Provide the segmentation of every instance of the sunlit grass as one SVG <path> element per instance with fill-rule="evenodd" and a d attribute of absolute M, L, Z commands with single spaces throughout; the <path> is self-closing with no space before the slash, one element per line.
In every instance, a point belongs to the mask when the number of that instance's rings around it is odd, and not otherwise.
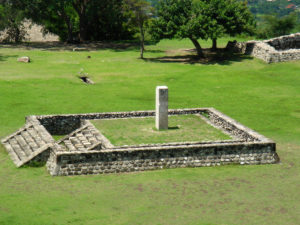
<path fill-rule="evenodd" d="M 299 193 L 300 173 L 300 118 L 300 65 L 299 61 L 274 64 L 267 64 L 259 60 L 245 57 L 209 64 L 167 63 L 139 60 L 138 49 L 120 50 L 110 49 L 87 52 L 28 50 L 16 48 L 4 48 L 0 45 L 0 138 L 8 135 L 24 125 L 24 116 L 35 114 L 107 112 L 138 110 L 153 110 L 155 105 L 155 86 L 166 84 L 169 88 L 169 108 L 214 107 L 245 125 L 276 141 L 278 154 L 281 159 L 281 164 L 258 166 L 226 166 L 220 167 L 173 169 L 126 174 L 67 177 L 51 177 L 44 167 L 25 168 L 17 169 L 1 145 L 0 150 L 0 224 L 147 224 L 297 224 L 300 220 L 300 197 Z M 145 53 L 146 59 L 165 56 L 167 50 L 193 48 L 188 40 L 166 40 L 155 46 L 145 46 L 149 51 Z M 96 84 L 86 85 L 76 77 L 82 67 Z M 17 56 L 31 56 L 32 64 L 17 63 Z M 224 39 L 219 42 L 224 46 L 228 39 Z M 209 47 L 211 43 L 200 43 Z"/>
<path fill-rule="evenodd" d="M 112 144 L 120 146 L 125 145 L 151 144 L 160 143 L 180 142 L 203 141 L 207 141 L 228 140 L 232 138 L 221 131 L 208 124 L 200 117 L 196 115 L 180 115 L 178 116 L 169 116 L 168 121 L 169 128 L 166 130 L 157 130 L 155 127 L 155 117 L 147 118 L 134 118 L 124 119 L 102 120 L 91 120 L 97 129 L 110 140 Z"/>

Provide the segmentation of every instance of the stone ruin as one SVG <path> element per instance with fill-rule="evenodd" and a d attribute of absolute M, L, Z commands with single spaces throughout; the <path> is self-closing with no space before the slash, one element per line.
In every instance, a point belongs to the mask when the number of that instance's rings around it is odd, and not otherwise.
<path fill-rule="evenodd" d="M 156 89 L 156 111 L 143 111 L 100 113 L 83 114 L 26 116 L 26 124 L 16 132 L 1 140 L 12 160 L 17 167 L 34 163 L 46 163 L 50 175 L 71 175 L 94 174 L 128 172 L 149 170 L 166 168 L 187 167 L 214 166 L 229 164 L 266 164 L 279 162 L 279 158 L 276 152 L 276 144 L 271 140 L 242 125 L 213 108 L 201 108 L 168 110 L 168 87 L 159 85 Z M 186 142 L 170 143 L 114 146 L 89 120 L 149 117 L 154 117 L 157 130 L 168 129 L 168 116 L 175 115 L 193 114 L 198 116 L 209 124 L 229 135 L 233 139 L 218 141 Z M 53 135 L 67 135 L 58 141 L 54 140 Z"/>
<path fill-rule="evenodd" d="M 294 34 L 282 36 L 267 40 L 259 41 L 238 42 L 234 41 L 232 42 L 228 42 L 226 49 L 234 52 L 243 54 L 250 55 L 263 60 L 268 63 L 282 62 L 285 61 L 300 60 L 300 33 L 296 33 Z"/>
<path fill-rule="evenodd" d="M 233 139 L 229 140 L 198 142 L 186 142 L 124 146 L 115 146 L 97 129 L 88 120 L 148 117 L 155 117 L 155 111 L 143 111 L 100 113 L 60 115 L 52 115 L 30 116 L 26 117 L 26 124 L 16 132 L 1 140 L 11 159 L 17 167 L 38 162 L 46 164 L 47 169 L 51 175 L 72 175 L 95 174 L 129 172 L 169 168 L 197 167 L 206 166 L 216 166 L 230 164 L 250 165 L 276 163 L 280 161 L 276 151 L 276 144 L 271 140 L 244 126 L 213 108 L 196 108 L 192 109 L 182 109 L 168 110 L 168 115 L 195 114 L 215 127 L 230 135 Z M 51 135 L 67 135 L 63 138 L 57 141 Z"/>

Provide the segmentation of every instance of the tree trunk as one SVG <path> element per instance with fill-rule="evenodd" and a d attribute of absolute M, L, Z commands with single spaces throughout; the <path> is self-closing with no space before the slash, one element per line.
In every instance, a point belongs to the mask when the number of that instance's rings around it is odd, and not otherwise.
<path fill-rule="evenodd" d="M 144 33 L 143 24 L 141 24 L 139 25 L 140 29 L 140 36 L 141 34 L 140 41 L 140 58 L 142 59 L 144 58 L 143 55 L 145 49 L 144 44 Z"/>
<path fill-rule="evenodd" d="M 204 55 L 201 47 L 198 41 L 196 40 L 198 39 L 191 38 L 190 39 L 194 45 L 196 49 L 197 53 L 198 56 L 202 58 L 204 57 Z"/>
<path fill-rule="evenodd" d="M 69 43 L 73 43 L 74 39 L 73 38 L 73 28 L 72 24 L 68 23 L 67 25 L 68 29 L 68 37 L 67 42 Z"/>
<path fill-rule="evenodd" d="M 74 40 L 73 35 L 73 25 L 69 16 L 67 16 L 66 11 L 65 13 L 64 8 L 62 8 L 62 10 L 57 12 L 58 16 L 60 16 L 64 20 L 67 27 L 68 33 L 67 43 L 73 43 Z"/>
<path fill-rule="evenodd" d="M 213 38 L 212 41 L 213 42 L 212 47 L 212 51 L 216 51 L 217 49 L 217 39 L 215 38 Z"/>
<path fill-rule="evenodd" d="M 72 3 L 73 5 L 73 7 L 76 11 L 79 17 L 79 38 L 80 42 L 83 42 L 87 40 L 87 24 L 86 11 L 86 7 L 89 1 L 90 0 L 77 0 L 77 1 Z"/>
<path fill-rule="evenodd" d="M 20 41 L 20 29 L 16 26 L 14 39 L 15 43 L 19 43 Z"/>
<path fill-rule="evenodd" d="M 87 33 L 86 20 L 85 15 L 80 15 L 79 20 L 80 18 L 79 29 L 79 36 L 80 42 L 83 42 L 87 40 Z"/>

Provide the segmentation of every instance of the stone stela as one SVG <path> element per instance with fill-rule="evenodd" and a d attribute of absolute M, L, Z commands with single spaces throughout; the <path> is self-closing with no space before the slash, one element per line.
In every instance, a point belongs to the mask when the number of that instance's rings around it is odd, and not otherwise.
<path fill-rule="evenodd" d="M 156 103 L 155 122 L 156 127 L 158 130 L 167 129 L 168 129 L 168 87 L 166 86 L 157 86 L 156 89 Z"/>

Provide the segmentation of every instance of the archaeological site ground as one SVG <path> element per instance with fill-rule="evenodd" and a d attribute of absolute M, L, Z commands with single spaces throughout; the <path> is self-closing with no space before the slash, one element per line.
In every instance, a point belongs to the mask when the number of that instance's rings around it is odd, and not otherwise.
<path fill-rule="evenodd" d="M 244 54 L 247 43 L 232 46 L 237 51 L 229 59 L 219 58 L 207 61 L 198 61 L 193 58 L 192 44 L 187 40 L 165 40 L 156 45 L 146 45 L 145 60 L 138 59 L 138 46 L 126 44 L 71 46 L 43 44 L 0 45 L 0 138 L 4 144 L 0 146 L 0 224 L 210 224 L 298 224 L 300 220 L 299 170 L 300 160 L 300 61 L 293 60 L 284 62 L 269 63 L 298 53 L 299 47 L 291 42 L 285 47 L 281 39 L 268 43 L 274 44 L 269 61 L 256 58 L 254 54 Z M 163 129 L 158 131 L 155 122 L 155 87 L 163 85 L 168 86 L 169 129 L 171 136 Z M 206 130 L 206 135 L 186 135 L 185 129 L 192 131 Z M 85 74 L 94 84 L 83 83 L 78 74 Z M 16 61 L 21 56 L 30 56 L 30 64 Z M 220 47 L 226 47 L 229 37 L 219 40 Z M 85 47 L 86 51 L 71 51 L 76 47 Z M 163 140 L 156 136 L 157 132 L 164 134 Z M 204 47 L 209 47 L 211 43 L 201 42 Z M 246 39 L 237 39 L 238 42 L 248 43 Z"/>

